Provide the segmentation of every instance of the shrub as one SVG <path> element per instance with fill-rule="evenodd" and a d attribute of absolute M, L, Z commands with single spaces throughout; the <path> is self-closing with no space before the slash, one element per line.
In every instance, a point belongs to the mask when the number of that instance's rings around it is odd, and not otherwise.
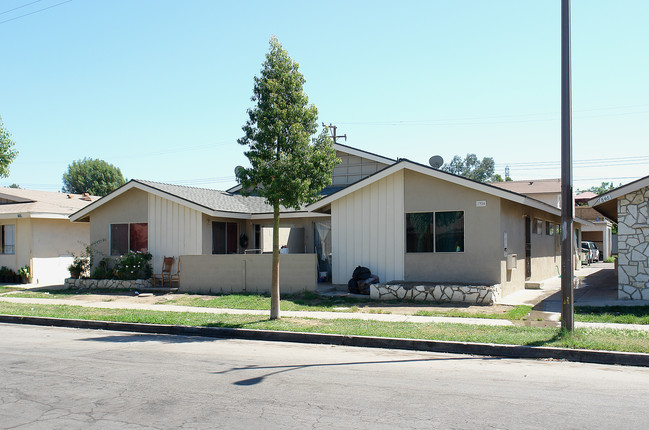
<path fill-rule="evenodd" d="M 91 275 L 91 279 L 113 279 L 115 276 L 114 271 L 111 267 L 111 258 L 106 257 L 99 261 L 97 267 L 93 271 Z"/>
<path fill-rule="evenodd" d="M 118 259 L 115 265 L 114 272 L 116 278 L 124 280 L 147 279 L 152 277 L 152 269 L 149 262 L 151 261 L 152 257 L 151 253 L 136 251 L 138 252 L 130 251 Z"/>

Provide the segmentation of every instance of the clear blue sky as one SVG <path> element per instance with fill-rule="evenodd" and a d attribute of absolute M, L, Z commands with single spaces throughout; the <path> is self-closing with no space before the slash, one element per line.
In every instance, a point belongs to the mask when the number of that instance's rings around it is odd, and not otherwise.
<path fill-rule="evenodd" d="M 99 158 L 120 167 L 126 177 L 223 189 L 234 185 L 234 166 L 247 164 L 242 147 L 236 143 L 250 107 L 254 75 L 259 73 L 271 35 L 275 34 L 306 76 L 306 93 L 319 110 L 319 121 L 337 124 L 348 145 L 394 158 L 401 157 L 425 163 L 431 155 L 440 154 L 448 161 L 455 155 L 493 156 L 500 175 L 508 164 L 513 179 L 560 177 L 560 0 L 388 1 L 279 1 L 53 0 L 0 0 L 0 113 L 20 152 L 8 178 L 0 179 L 0 186 L 16 183 L 25 188 L 59 191 L 62 176 L 71 162 L 84 157 Z M 649 174 L 649 0 L 572 0 L 573 99 L 573 142 L 575 189 L 610 180 L 622 184 Z"/>

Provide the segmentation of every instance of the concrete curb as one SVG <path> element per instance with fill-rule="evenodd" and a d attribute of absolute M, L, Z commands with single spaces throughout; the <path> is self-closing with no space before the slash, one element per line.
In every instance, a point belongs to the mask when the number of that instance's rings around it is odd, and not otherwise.
<path fill-rule="evenodd" d="M 588 363 L 649 367 L 649 354 L 608 351 L 509 345 L 410 339 L 307 333 L 229 328 L 180 326 L 67 319 L 6 315 L 0 315 L 0 323 L 22 324 L 115 331 L 125 331 L 141 333 L 226 338 L 320 344 L 420 351 L 479 355 L 510 358 L 556 359 Z"/>

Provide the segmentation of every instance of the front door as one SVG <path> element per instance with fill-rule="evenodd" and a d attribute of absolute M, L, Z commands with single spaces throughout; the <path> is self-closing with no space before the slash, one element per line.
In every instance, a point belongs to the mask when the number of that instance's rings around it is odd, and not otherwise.
<path fill-rule="evenodd" d="M 230 254 L 237 253 L 238 237 L 238 224 L 229 222 L 212 222 L 212 240 L 213 244 L 212 249 L 212 254 Z"/>
<path fill-rule="evenodd" d="M 525 219 L 525 281 L 530 280 L 531 276 L 531 218 L 526 216 Z"/>

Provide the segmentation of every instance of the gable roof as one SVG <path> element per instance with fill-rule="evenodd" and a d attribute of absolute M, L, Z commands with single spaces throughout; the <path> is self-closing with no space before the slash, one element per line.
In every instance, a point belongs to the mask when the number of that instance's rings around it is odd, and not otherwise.
<path fill-rule="evenodd" d="M 126 184 L 90 205 L 70 215 L 71 221 L 88 221 L 88 217 L 91 212 L 131 189 L 138 189 L 175 202 L 211 216 L 249 219 L 256 215 L 266 215 L 274 213 L 272 206 L 266 203 L 265 198 L 256 196 L 247 197 L 218 190 L 169 184 L 150 181 L 133 179 Z M 279 213 L 295 213 L 300 211 L 290 210 L 282 206 Z"/>
<path fill-rule="evenodd" d="M 96 196 L 92 196 L 84 197 L 83 195 L 33 190 L 0 187 L 0 218 L 14 218 L 18 217 L 33 218 L 67 219 L 70 214 L 79 210 L 91 203 L 90 201 L 100 199 Z M 88 197 L 91 200 L 83 200 Z"/>
<path fill-rule="evenodd" d="M 350 194 L 375 182 L 401 170 L 408 170 L 424 174 L 424 175 L 466 187 L 513 202 L 545 211 L 557 216 L 561 216 L 561 210 L 551 205 L 518 193 L 497 187 L 491 184 L 483 183 L 437 169 L 405 159 L 401 159 L 396 163 L 374 174 L 320 200 L 306 207 L 311 211 L 326 210 L 333 201 Z M 591 224 L 587 221 L 579 219 L 578 221 L 583 224 Z"/>
<path fill-rule="evenodd" d="M 494 186 L 503 189 L 526 195 L 533 194 L 561 193 L 561 179 L 557 178 L 558 179 L 539 179 L 515 181 L 495 182 L 490 184 Z"/>
<path fill-rule="evenodd" d="M 617 207 L 617 199 L 627 194 L 649 186 L 649 176 L 644 177 L 625 185 L 619 187 L 598 196 L 588 201 L 588 205 L 598 210 L 598 211 L 616 222 L 618 218 Z"/>
<path fill-rule="evenodd" d="M 389 165 L 394 164 L 396 160 L 373 153 L 349 146 L 337 143 L 335 143 L 334 146 L 335 150 L 343 153 L 360 157 L 373 161 Z M 238 184 L 226 190 L 226 192 L 230 193 L 234 193 L 240 191 L 242 187 L 240 184 Z M 330 187 L 329 190 L 333 190 Z"/>

